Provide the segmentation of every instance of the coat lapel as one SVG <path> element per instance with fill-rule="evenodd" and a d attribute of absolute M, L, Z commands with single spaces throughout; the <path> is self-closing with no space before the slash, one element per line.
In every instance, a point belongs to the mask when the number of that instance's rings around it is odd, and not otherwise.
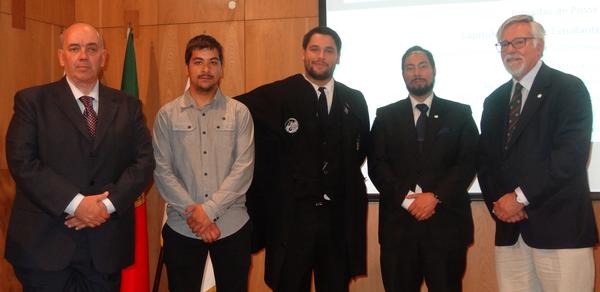
<path fill-rule="evenodd" d="M 424 157 L 428 157 L 428 155 L 435 144 L 435 140 L 440 129 L 443 123 L 441 122 L 445 117 L 444 112 L 445 114 L 446 109 L 443 102 L 442 102 L 434 95 L 431 107 L 427 121 L 426 134 L 423 151 Z"/>
<path fill-rule="evenodd" d="M 524 106 L 520 117 L 517 123 L 513 136 L 508 145 L 507 144 L 508 150 L 512 146 L 519 137 L 533 117 L 536 115 L 543 101 L 545 100 L 544 95 L 544 91 L 549 84 L 550 78 L 546 78 L 546 74 L 548 71 L 546 66 L 543 64 L 533 82 L 532 87 L 529 92 Z"/>
<path fill-rule="evenodd" d="M 489 136 L 494 138 L 497 142 L 495 145 L 498 145 L 499 149 L 503 149 L 506 139 L 506 132 L 510 107 L 510 102 L 512 86 L 512 79 L 503 85 L 497 94 L 493 98 L 493 103 L 489 105 L 490 116 L 493 117 L 490 121 L 491 123 Z"/>
<path fill-rule="evenodd" d="M 54 89 L 53 96 L 55 96 L 53 99 L 57 105 L 57 106 L 68 118 L 80 132 L 83 136 L 91 142 L 92 140 L 89 134 L 86 121 L 69 86 L 65 76 L 57 84 L 57 85 Z"/>
<path fill-rule="evenodd" d="M 94 149 L 98 146 L 104 137 L 108 129 L 114 118 L 117 111 L 118 105 L 117 101 L 115 97 L 108 94 L 106 88 L 101 83 L 99 86 L 99 105 L 98 122 L 94 144 Z"/>
<path fill-rule="evenodd" d="M 334 103 L 338 105 L 344 120 L 350 117 L 360 119 L 361 117 L 355 114 L 354 109 L 356 106 L 351 98 L 345 94 L 341 94 L 340 91 L 342 90 L 338 83 L 339 82 L 334 81 L 334 87 L 332 105 L 332 110 Z"/>

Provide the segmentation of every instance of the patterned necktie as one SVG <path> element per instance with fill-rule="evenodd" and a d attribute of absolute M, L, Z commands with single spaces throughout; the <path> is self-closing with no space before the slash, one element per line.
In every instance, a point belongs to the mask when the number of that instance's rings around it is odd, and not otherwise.
<path fill-rule="evenodd" d="M 94 138 L 96 134 L 97 119 L 97 115 L 93 108 L 93 98 L 89 96 L 82 96 L 79 98 L 84 105 L 84 108 L 83 115 L 86 120 L 87 126 L 90 136 L 90 137 Z"/>
<path fill-rule="evenodd" d="M 426 127 L 427 112 L 429 108 L 426 104 L 417 104 L 416 106 L 420 113 L 416 123 L 417 142 L 419 143 L 419 150 L 422 151 L 423 147 L 423 143 L 425 139 Z"/>
<path fill-rule="evenodd" d="M 520 83 L 516 83 L 514 92 L 510 101 L 510 108 L 508 124 L 506 134 L 506 140 L 505 147 L 509 144 L 515 129 L 520 116 L 521 107 L 522 99 L 522 91 L 523 87 Z"/>

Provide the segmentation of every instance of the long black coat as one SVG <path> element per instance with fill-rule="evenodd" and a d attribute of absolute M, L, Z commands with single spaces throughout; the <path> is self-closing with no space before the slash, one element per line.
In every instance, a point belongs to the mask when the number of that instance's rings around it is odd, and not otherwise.
<path fill-rule="evenodd" d="M 305 163 L 307 157 L 318 155 L 318 122 L 315 115 L 317 98 L 314 88 L 298 73 L 286 79 L 262 86 L 237 98 L 249 108 L 255 123 L 256 149 L 255 172 L 253 183 L 247 194 L 248 205 L 254 228 L 254 250 L 266 247 L 265 280 L 272 287 L 277 287 L 290 231 L 295 205 L 296 192 L 310 191 L 296 178 L 303 172 L 311 172 L 303 167 L 311 167 Z M 366 274 L 366 222 L 367 202 L 366 189 L 360 168 L 366 156 L 366 148 L 369 132 L 369 122 L 367 106 L 362 93 L 335 81 L 333 98 L 343 105 L 344 109 L 342 124 L 342 146 L 339 152 L 342 157 L 344 184 L 344 200 L 337 212 L 337 230 L 344 240 L 350 276 Z"/>

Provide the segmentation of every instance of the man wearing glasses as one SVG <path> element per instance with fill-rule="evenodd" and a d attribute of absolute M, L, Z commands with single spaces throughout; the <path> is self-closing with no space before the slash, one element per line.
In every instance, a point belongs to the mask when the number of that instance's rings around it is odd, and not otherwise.
<path fill-rule="evenodd" d="M 498 88 L 485 100 L 481 123 L 479 182 L 487 205 L 496 223 L 496 267 L 499 291 L 592 291 L 594 286 L 594 264 L 592 248 L 598 241 L 590 195 L 586 165 L 588 160 L 592 127 L 592 110 L 589 92 L 579 78 L 548 67 L 541 59 L 544 48 L 544 28 L 529 15 L 516 15 L 503 22 L 497 34 L 499 51 L 506 70 L 512 75 L 512 79 Z"/>

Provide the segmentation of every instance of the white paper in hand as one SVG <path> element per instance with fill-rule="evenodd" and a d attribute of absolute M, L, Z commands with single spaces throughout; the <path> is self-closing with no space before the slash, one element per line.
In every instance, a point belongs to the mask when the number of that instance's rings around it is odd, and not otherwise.
<path fill-rule="evenodd" d="M 413 198 L 405 198 L 402 203 L 402 207 L 407 210 L 408 210 L 411 204 L 413 203 L 415 199 Z M 411 189 L 406 195 L 407 196 L 416 193 L 422 193 L 422 190 L 420 186 L 418 185 L 416 185 L 414 193 Z"/>

